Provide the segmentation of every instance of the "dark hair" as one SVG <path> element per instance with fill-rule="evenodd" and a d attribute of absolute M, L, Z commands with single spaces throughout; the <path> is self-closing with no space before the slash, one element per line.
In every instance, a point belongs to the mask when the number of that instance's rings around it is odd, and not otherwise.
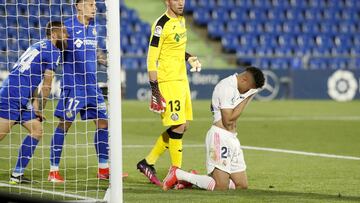
<path fill-rule="evenodd" d="M 59 21 L 51 21 L 47 23 L 46 28 L 46 34 L 47 38 L 50 38 L 51 37 L 51 33 L 54 32 L 55 29 L 61 29 L 59 28 L 63 27 L 63 23 Z"/>
<path fill-rule="evenodd" d="M 76 0 L 75 2 L 75 6 L 76 5 L 81 2 L 85 0 Z"/>
<path fill-rule="evenodd" d="M 260 88 L 263 87 L 265 80 L 263 73 L 260 69 L 252 66 L 248 67 L 246 69 L 247 72 L 251 73 L 253 77 L 255 82 L 256 88 Z"/>

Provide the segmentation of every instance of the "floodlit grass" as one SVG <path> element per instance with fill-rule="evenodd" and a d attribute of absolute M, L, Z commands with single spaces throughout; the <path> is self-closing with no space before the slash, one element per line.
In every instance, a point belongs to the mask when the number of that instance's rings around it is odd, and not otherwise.
<path fill-rule="evenodd" d="M 124 101 L 123 106 L 123 170 L 129 173 L 129 177 L 124 180 L 124 202 L 269 202 L 343 202 L 360 201 L 360 161 L 318 157 L 244 149 L 250 188 L 246 191 L 210 192 L 197 189 L 163 192 L 160 188 L 148 183 L 147 179 L 136 170 L 136 163 L 146 156 L 159 134 L 165 129 L 161 124 L 157 115 L 148 111 L 148 102 Z M 283 101 L 259 102 L 253 101 L 246 110 L 238 122 L 238 135 L 242 145 L 304 151 L 360 157 L 360 102 L 338 103 L 331 101 Z M 46 181 L 49 168 L 49 145 L 53 131 L 54 119 L 50 110 L 47 115 L 48 121 L 45 125 L 45 134 L 26 172 L 27 176 L 33 178 L 38 183 L 23 186 L 101 199 L 108 185 L 107 181 L 96 180 L 97 161 L 93 144 L 94 123 L 79 121 L 74 124 L 66 138 L 66 143 L 61 164 L 62 173 L 66 178 L 66 184 L 53 184 Z M 212 119 L 209 110 L 209 100 L 193 102 L 194 118 L 189 129 L 184 136 L 184 144 L 183 169 L 196 169 L 201 173 L 205 173 L 205 147 L 193 147 L 203 143 L 206 133 L 211 124 Z M 11 169 L 15 165 L 18 147 L 26 133 L 23 128 L 15 127 L 10 135 L 0 143 L 0 183 L 7 183 Z M 159 160 L 156 166 L 159 178 L 164 178 L 170 164 L 170 159 L 167 151 Z M 54 199 L 72 199 L 50 194 L 43 194 L 22 189 L 11 189 L 7 187 L 0 187 L 0 191 L 9 191 Z M 133 145 L 143 145 L 138 147 Z"/>

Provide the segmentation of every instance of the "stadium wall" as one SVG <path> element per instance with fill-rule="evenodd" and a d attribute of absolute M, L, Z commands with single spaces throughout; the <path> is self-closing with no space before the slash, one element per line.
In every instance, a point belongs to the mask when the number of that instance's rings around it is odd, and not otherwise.
<path fill-rule="evenodd" d="M 300 70 L 264 70 L 266 77 L 266 84 L 263 90 L 257 95 L 256 99 L 261 100 L 286 99 L 332 99 L 338 101 L 348 101 L 360 98 L 360 70 L 355 70 L 351 71 L 347 70 Z M 189 80 L 193 99 L 210 99 L 211 97 L 213 88 L 220 80 L 234 73 L 234 69 L 228 70 L 205 70 L 200 73 L 189 74 Z M 147 71 L 126 70 L 126 75 L 125 92 L 124 94 L 126 99 L 149 100 L 151 93 L 148 84 Z"/>

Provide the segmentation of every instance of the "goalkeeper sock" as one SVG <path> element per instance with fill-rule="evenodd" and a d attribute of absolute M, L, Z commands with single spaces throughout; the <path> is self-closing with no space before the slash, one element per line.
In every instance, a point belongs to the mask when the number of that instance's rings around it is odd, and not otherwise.
<path fill-rule="evenodd" d="M 215 187 L 216 183 L 214 179 L 212 177 L 205 175 L 200 175 L 187 172 L 180 169 L 177 169 L 176 172 L 176 176 L 178 180 L 182 180 L 188 182 L 189 182 L 203 189 L 213 191 Z"/>
<path fill-rule="evenodd" d="M 150 165 L 154 165 L 161 154 L 163 154 L 169 147 L 169 136 L 167 132 L 165 131 L 159 136 L 154 146 L 151 151 L 146 158 L 145 157 L 147 163 Z"/>
<path fill-rule="evenodd" d="M 18 158 L 15 169 L 14 169 L 13 173 L 17 175 L 21 175 L 23 174 L 25 169 L 33 154 L 39 141 L 35 138 L 29 135 L 27 136 L 26 136 L 19 150 Z"/>
<path fill-rule="evenodd" d="M 50 171 L 58 171 L 59 169 L 59 165 L 64 142 L 65 134 L 64 130 L 61 128 L 56 128 L 55 133 L 54 131 L 54 136 L 52 137 L 50 151 Z"/>
<path fill-rule="evenodd" d="M 169 149 L 172 165 L 173 166 L 177 166 L 175 167 L 181 168 L 182 162 L 182 138 L 183 134 L 178 133 L 174 132 L 169 128 L 167 131 L 167 134 L 168 132 L 170 138 L 169 141 Z"/>
<path fill-rule="evenodd" d="M 108 128 L 98 128 L 95 134 L 94 138 L 94 142 L 99 162 L 99 168 L 108 168 L 108 146 Z"/>

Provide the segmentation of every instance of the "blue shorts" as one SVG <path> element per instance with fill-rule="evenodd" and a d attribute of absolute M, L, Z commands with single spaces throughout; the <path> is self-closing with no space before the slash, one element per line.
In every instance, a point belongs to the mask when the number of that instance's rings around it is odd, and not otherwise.
<path fill-rule="evenodd" d="M 66 121 L 74 121 L 77 115 L 80 111 L 81 118 L 82 120 L 97 119 L 107 119 L 106 105 L 101 89 L 95 88 L 92 90 L 66 89 L 63 89 L 61 93 L 61 98 L 60 98 L 56 109 L 54 113 L 55 116 Z"/>
<path fill-rule="evenodd" d="M 36 115 L 34 111 L 31 106 L 27 107 L 26 105 L 21 105 L 21 103 L 19 99 L 13 99 L 1 98 L 0 101 L 0 117 L 9 120 L 16 121 L 16 122 L 21 124 L 33 119 L 36 119 Z"/>

